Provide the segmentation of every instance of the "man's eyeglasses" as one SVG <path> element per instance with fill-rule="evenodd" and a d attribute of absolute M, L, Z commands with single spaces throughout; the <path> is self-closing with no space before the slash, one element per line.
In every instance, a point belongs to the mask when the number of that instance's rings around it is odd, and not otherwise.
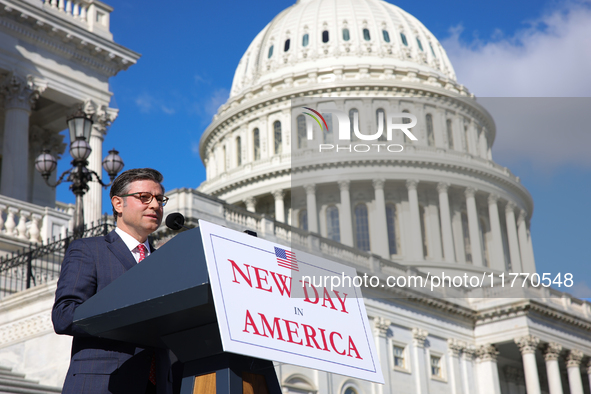
<path fill-rule="evenodd" d="M 155 198 L 159 205 L 163 206 L 164 207 L 168 201 L 169 199 L 168 197 L 161 195 L 154 195 L 148 192 L 134 192 L 136 193 L 132 193 L 119 196 L 122 197 L 132 196 L 139 199 L 143 204 L 149 204 L 152 202 L 153 198 Z"/>

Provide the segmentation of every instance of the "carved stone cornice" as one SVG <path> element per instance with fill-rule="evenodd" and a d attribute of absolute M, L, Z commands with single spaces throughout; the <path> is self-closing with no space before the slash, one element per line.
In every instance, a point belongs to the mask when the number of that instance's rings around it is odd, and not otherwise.
<path fill-rule="evenodd" d="M 577 368 L 579 367 L 584 356 L 583 352 L 577 349 L 572 349 L 568 354 L 566 361 L 567 368 L 575 367 Z"/>
<path fill-rule="evenodd" d="M 379 336 L 385 337 L 391 325 L 391 321 L 382 317 L 378 317 L 374 319 L 374 333 Z"/>
<path fill-rule="evenodd" d="M 64 138 L 64 135 L 44 129 L 36 125 L 32 125 L 29 131 L 29 146 L 30 152 L 34 155 L 41 153 L 43 149 L 48 149 L 55 156 L 60 159 L 66 148 L 66 143 L 63 142 Z"/>
<path fill-rule="evenodd" d="M 417 328 L 413 328 L 412 330 L 413 342 L 414 345 L 422 348 L 425 344 L 426 339 L 428 335 L 428 331 L 423 329 Z"/>
<path fill-rule="evenodd" d="M 375 190 L 383 190 L 385 182 L 385 180 L 383 179 L 373 179 L 372 182 L 373 186 Z"/>
<path fill-rule="evenodd" d="M 105 105 L 99 105 L 92 100 L 86 100 L 83 105 L 83 109 L 86 114 L 90 115 L 93 122 L 93 131 L 97 132 L 93 134 L 102 138 L 107 132 L 108 126 L 109 128 L 118 115 L 118 110 L 109 107 Z"/>
<path fill-rule="evenodd" d="M 406 186 L 408 190 L 416 190 L 417 186 L 418 186 L 419 180 L 415 179 L 408 179 L 406 182 Z"/>
<path fill-rule="evenodd" d="M 550 342 L 545 346 L 544 351 L 544 357 L 545 361 L 558 360 L 560 356 L 560 354 L 562 350 L 562 346 L 558 343 L 554 342 Z"/>
<path fill-rule="evenodd" d="M 535 337 L 531 335 L 527 335 L 519 338 L 515 338 L 515 342 L 519 348 L 522 355 L 527 354 L 534 354 L 540 341 L 539 338 Z"/>
<path fill-rule="evenodd" d="M 439 194 L 446 193 L 447 193 L 450 186 L 450 183 L 446 182 L 439 182 L 436 187 Z"/>
<path fill-rule="evenodd" d="M 466 348 L 466 342 L 455 339 L 451 339 L 451 338 L 447 340 L 448 347 L 453 357 L 458 357 L 461 351 L 465 348 Z"/>
<path fill-rule="evenodd" d="M 495 345 L 493 344 L 489 344 L 487 345 L 483 345 L 478 348 L 476 352 L 477 360 L 478 362 L 482 362 L 489 361 L 496 362 L 499 353 Z"/>
<path fill-rule="evenodd" d="M 11 74 L 5 79 L 0 88 L 0 92 L 5 98 L 5 109 L 22 109 L 30 112 L 39 97 L 46 87 L 35 84 L 33 76 L 27 76 L 26 79 L 15 74 Z"/>

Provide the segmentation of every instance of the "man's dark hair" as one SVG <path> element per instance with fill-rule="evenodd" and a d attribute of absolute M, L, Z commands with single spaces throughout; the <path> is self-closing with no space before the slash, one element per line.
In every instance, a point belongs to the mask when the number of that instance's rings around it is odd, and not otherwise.
<path fill-rule="evenodd" d="M 110 199 L 114 196 L 120 196 L 128 193 L 132 182 L 142 180 L 150 180 L 159 184 L 164 194 L 165 190 L 162 184 L 163 176 L 159 171 L 149 168 L 138 168 L 136 169 L 132 169 L 122 172 L 114 181 L 110 190 Z M 113 215 L 116 222 L 118 214 L 113 206 Z"/>

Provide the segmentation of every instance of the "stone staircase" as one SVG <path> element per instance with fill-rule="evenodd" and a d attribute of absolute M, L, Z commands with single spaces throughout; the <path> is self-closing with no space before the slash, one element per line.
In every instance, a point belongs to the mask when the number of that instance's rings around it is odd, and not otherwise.
<path fill-rule="evenodd" d="M 0 366 L 0 394 L 42 394 L 61 393 L 61 388 L 45 386 L 41 385 L 36 381 L 25 379 L 25 374 L 14 373 L 11 369 Z"/>

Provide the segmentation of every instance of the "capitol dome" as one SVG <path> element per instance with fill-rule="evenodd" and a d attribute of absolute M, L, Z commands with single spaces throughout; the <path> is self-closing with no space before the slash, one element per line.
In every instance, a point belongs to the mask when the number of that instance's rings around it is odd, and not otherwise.
<path fill-rule="evenodd" d="M 456 78 L 453 68 L 442 46 L 420 21 L 398 7 L 381 0 L 300 0 L 276 17 L 255 37 L 237 67 L 229 99 L 219 110 L 201 137 L 200 154 L 206 168 L 206 181 L 200 185 L 199 190 L 251 211 L 338 243 L 400 263 L 431 271 L 481 272 L 492 269 L 498 272 L 536 272 L 529 225 L 533 210 L 532 197 L 512 172 L 493 161 L 492 148 L 497 131 L 493 118 Z M 332 108 L 348 115 L 352 128 L 356 120 L 362 129 L 377 129 L 381 115 L 408 113 L 416 117 L 418 123 L 411 129 L 417 140 L 411 140 L 398 129 L 381 142 L 403 147 L 399 152 L 381 151 L 330 152 L 318 155 L 318 144 L 338 145 L 337 133 L 331 130 L 338 122 L 327 114 Z M 317 128 L 309 117 L 293 111 L 298 106 L 311 108 L 328 119 L 327 128 Z M 353 136 L 350 145 L 361 142 Z"/>
<path fill-rule="evenodd" d="M 347 69 L 362 64 L 372 68 L 401 69 L 413 68 L 424 73 L 432 73 L 440 78 L 456 79 L 453 68 L 442 46 L 432 33 L 417 19 L 398 7 L 380 0 L 298 0 L 296 4 L 283 11 L 268 24 L 255 38 L 240 61 L 235 74 L 231 91 L 231 97 L 253 88 L 286 76 L 306 73 L 315 68 Z"/>

